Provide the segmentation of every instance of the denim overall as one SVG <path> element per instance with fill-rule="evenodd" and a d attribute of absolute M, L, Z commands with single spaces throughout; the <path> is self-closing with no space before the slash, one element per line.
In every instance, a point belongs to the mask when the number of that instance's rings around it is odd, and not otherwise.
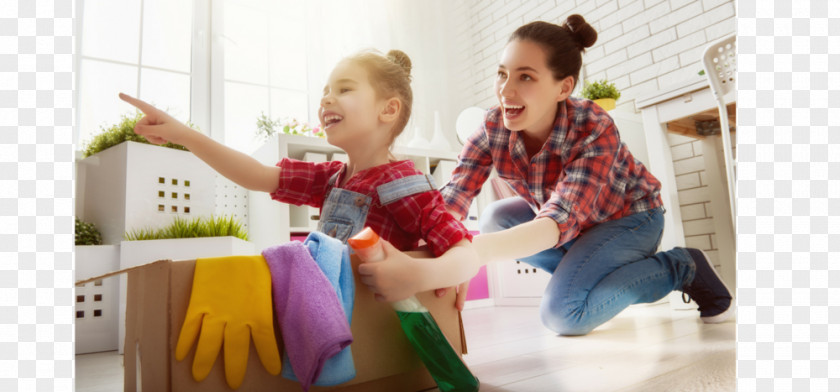
<path fill-rule="evenodd" d="M 345 244 L 348 239 L 362 230 L 365 224 L 373 198 L 367 195 L 339 188 L 333 187 L 323 205 L 317 230 L 341 241 Z M 437 189 L 431 176 L 422 174 L 404 177 L 379 186 L 376 189 L 380 205 L 386 205 L 411 195 Z M 329 183 L 334 184 L 337 179 L 338 172 L 330 178 Z"/>

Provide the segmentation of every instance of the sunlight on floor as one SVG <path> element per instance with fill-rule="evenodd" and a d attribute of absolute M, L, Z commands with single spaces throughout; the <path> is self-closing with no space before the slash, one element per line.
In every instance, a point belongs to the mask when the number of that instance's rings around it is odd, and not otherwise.
<path fill-rule="evenodd" d="M 580 337 L 560 337 L 540 325 L 538 307 L 492 307 L 469 309 L 462 312 L 469 353 L 463 358 L 481 382 L 481 391 L 734 391 L 736 386 L 735 363 L 735 320 L 715 325 L 702 324 L 696 311 L 672 310 L 668 304 L 632 306 L 588 335 Z M 108 392 L 121 390 L 123 377 L 122 356 L 113 351 L 76 356 L 76 390 L 80 392 Z"/>

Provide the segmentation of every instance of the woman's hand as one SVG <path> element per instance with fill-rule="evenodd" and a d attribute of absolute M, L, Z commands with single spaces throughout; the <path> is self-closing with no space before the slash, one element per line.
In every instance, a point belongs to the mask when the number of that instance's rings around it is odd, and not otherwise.
<path fill-rule="evenodd" d="M 375 294 L 375 298 L 379 301 L 394 302 L 408 298 L 416 294 L 422 286 L 422 275 L 418 264 L 424 261 L 415 259 L 396 249 L 387 241 L 381 241 L 385 252 L 385 259 L 377 262 L 361 263 L 359 267 L 360 280 Z"/>
<path fill-rule="evenodd" d="M 163 144 L 167 142 L 171 142 L 177 144 L 184 144 L 185 136 L 193 131 L 188 127 L 166 113 L 143 101 L 120 92 L 119 98 L 137 108 L 145 114 L 136 124 L 134 130 L 137 134 L 143 136 L 150 142 L 154 144 Z"/>

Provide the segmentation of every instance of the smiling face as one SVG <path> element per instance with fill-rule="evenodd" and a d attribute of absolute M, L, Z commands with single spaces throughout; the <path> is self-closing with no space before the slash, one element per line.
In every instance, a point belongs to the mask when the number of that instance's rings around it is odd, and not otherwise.
<path fill-rule="evenodd" d="M 324 93 L 319 108 L 319 119 L 326 136 L 328 142 L 346 151 L 351 150 L 361 144 L 373 145 L 388 144 L 387 133 L 377 132 L 379 125 L 378 118 L 385 104 L 384 100 L 378 100 L 365 69 L 355 63 L 347 61 L 342 61 L 334 68 L 324 89 Z"/>
<path fill-rule="evenodd" d="M 526 40 L 513 40 L 508 43 L 501 56 L 495 86 L 496 95 L 503 112 L 503 121 L 506 128 L 513 131 L 525 131 L 536 134 L 543 134 L 549 132 L 554 122 L 558 102 L 565 100 L 571 93 L 574 86 L 574 78 L 570 76 L 558 81 L 554 79 L 551 69 L 549 69 L 545 51 L 536 43 Z"/>

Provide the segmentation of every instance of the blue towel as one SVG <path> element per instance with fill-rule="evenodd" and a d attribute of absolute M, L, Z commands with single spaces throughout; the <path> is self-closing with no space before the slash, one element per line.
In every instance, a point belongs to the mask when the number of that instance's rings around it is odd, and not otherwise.
<path fill-rule="evenodd" d="M 304 243 L 313 258 L 335 290 L 338 298 L 343 307 L 348 324 L 351 322 L 355 292 L 355 284 L 348 247 L 340 241 L 325 234 L 317 231 L 309 234 Z M 350 345 L 325 362 L 319 376 L 313 385 L 320 386 L 334 386 L 352 380 L 356 374 Z M 284 352 L 283 359 L 282 376 L 293 381 L 298 381 L 291 366 L 287 366 L 289 362 L 288 354 Z"/>
<path fill-rule="evenodd" d="M 332 286 L 336 289 L 336 293 L 344 309 L 348 322 L 351 323 L 355 291 L 355 282 L 350 259 L 348 247 L 339 240 L 320 232 L 314 231 L 309 234 L 304 243 L 308 248 L 313 258 L 329 281 Z"/>

